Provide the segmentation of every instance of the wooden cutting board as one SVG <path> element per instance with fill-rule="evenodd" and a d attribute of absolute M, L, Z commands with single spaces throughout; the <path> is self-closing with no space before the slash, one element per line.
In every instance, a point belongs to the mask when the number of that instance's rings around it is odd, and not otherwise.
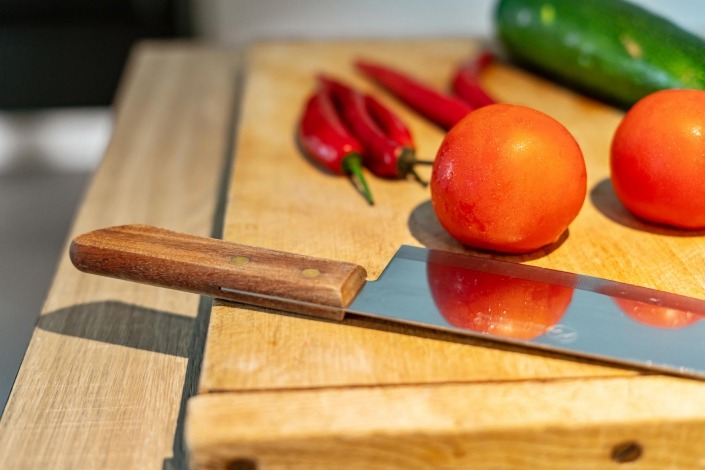
<path fill-rule="evenodd" d="M 630 460 L 636 468 L 681 468 L 703 464 L 705 451 L 691 434 L 705 430 L 705 384 L 544 354 L 367 319 L 351 318 L 337 324 L 219 302 L 212 312 L 198 394 L 189 401 L 186 436 L 194 468 L 224 468 L 228 465 L 257 463 L 258 468 L 463 468 L 568 468 L 579 462 L 587 468 L 603 468 Z M 249 51 L 223 235 L 228 240 L 361 264 L 375 280 L 401 243 L 464 252 L 607 278 L 705 299 L 705 246 L 702 232 L 684 232 L 643 224 L 628 213 L 618 201 L 609 182 L 609 145 L 622 113 L 503 63 L 490 66 L 481 78 L 488 91 L 501 101 L 532 106 L 558 119 L 575 135 L 585 155 L 588 172 L 588 194 L 583 209 L 560 245 L 522 256 L 492 255 L 463 248 L 442 230 L 432 211 L 429 191 L 414 182 L 381 180 L 367 174 L 377 204 L 370 208 L 347 180 L 321 171 L 301 154 L 294 136 L 304 100 L 315 87 L 315 74 L 325 71 L 375 95 L 406 120 L 416 138 L 419 156 L 433 158 L 444 133 L 354 71 L 352 64 L 357 57 L 380 61 L 406 71 L 433 86 L 446 89 L 455 66 L 479 52 L 482 44 L 469 38 L 435 40 L 257 44 Z"/>

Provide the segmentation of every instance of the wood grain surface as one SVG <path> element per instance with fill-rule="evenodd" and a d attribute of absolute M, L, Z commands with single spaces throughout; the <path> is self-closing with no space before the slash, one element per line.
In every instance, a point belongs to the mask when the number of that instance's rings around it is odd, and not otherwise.
<path fill-rule="evenodd" d="M 610 468 L 612 447 L 629 438 L 645 448 L 633 468 L 678 468 L 686 460 L 692 468 L 705 457 L 705 452 L 689 445 L 682 460 L 663 458 L 685 424 L 686 433 L 705 430 L 705 402 L 678 399 L 682 409 L 673 415 L 659 411 L 663 395 L 679 396 L 685 387 L 700 398 L 705 385 L 691 381 L 642 377 L 637 371 L 531 352 L 353 317 L 337 324 L 219 303 L 212 312 L 198 393 L 190 403 L 187 424 L 192 463 L 198 468 L 222 468 L 240 458 L 252 459 L 264 468 L 296 468 L 295 462 L 308 468 L 354 467 L 355 454 L 349 445 L 361 442 L 385 456 L 377 468 L 462 468 L 470 462 L 483 462 L 486 468 L 556 468 L 577 458 L 581 468 Z M 441 228 L 433 213 L 428 190 L 411 181 L 383 180 L 367 175 L 377 204 L 370 208 L 347 180 L 322 172 L 303 156 L 294 137 L 303 102 L 315 85 L 314 75 L 322 71 L 373 93 L 410 123 L 421 156 L 433 158 L 444 133 L 356 73 L 351 63 L 361 57 L 390 64 L 438 87 L 447 87 L 455 66 L 479 52 L 482 44 L 467 38 L 414 41 L 347 41 L 324 43 L 265 43 L 253 46 L 247 58 L 247 74 L 224 229 L 227 240 L 361 264 L 375 280 L 401 243 L 458 251 L 607 278 L 705 299 L 705 253 L 700 232 L 683 232 L 644 224 L 630 215 L 617 200 L 609 181 L 608 159 L 611 136 L 623 113 L 505 64 L 491 65 L 482 76 L 483 83 L 499 100 L 536 107 L 559 120 L 575 135 L 586 157 L 589 193 L 578 217 L 557 244 L 527 255 L 507 256 L 472 251 L 459 245 Z M 425 404 L 418 394 L 444 395 L 449 384 L 458 384 L 452 395 L 469 403 L 446 409 L 444 419 L 461 423 L 462 427 L 432 431 L 437 415 L 417 412 Z M 483 413 L 476 401 L 494 396 L 497 425 L 474 424 L 471 413 Z M 329 427 L 339 419 L 337 411 L 349 405 L 361 419 L 348 427 Z M 450 458 L 438 467 L 436 451 L 450 445 L 474 456 Z M 499 442 L 522 442 L 516 449 L 481 445 L 500 435 Z M 423 440 L 396 427 L 408 418 Z M 301 419 L 311 424 L 300 432 L 277 434 L 277 430 L 294 428 Z M 536 394 L 566 391 L 537 405 Z M 571 408 L 568 418 L 541 406 Z M 415 449 L 414 458 L 404 459 L 410 441 Z M 478 437 L 478 446 L 457 444 Z M 384 409 L 390 396 L 399 407 Z M 568 429 L 565 440 L 553 439 Z M 594 415 L 596 422 L 582 426 Z M 375 458 L 360 456 L 368 464 Z M 609 431 L 598 430 L 609 422 Z"/>
<path fill-rule="evenodd" d="M 162 469 L 173 461 L 177 425 L 183 397 L 195 379 L 186 374 L 199 306 L 198 296 L 83 274 L 71 265 L 66 249 L 61 257 L 57 272 L 0 424 L 0 469 Z M 145 43 L 133 52 L 115 104 L 115 130 L 105 155 L 82 201 L 71 236 L 104 226 L 128 223 L 149 223 L 174 230 L 207 236 L 212 234 L 222 170 L 228 148 L 239 57 L 238 52 L 177 43 Z"/>
<path fill-rule="evenodd" d="M 69 252 L 72 263 L 81 271 L 135 282 L 185 291 L 226 300 L 279 309 L 323 318 L 342 319 L 348 306 L 365 283 L 366 272 L 359 265 L 300 255 L 230 242 L 208 237 L 201 237 L 142 224 L 130 224 L 104 228 L 79 235 L 72 241 Z"/>
<path fill-rule="evenodd" d="M 702 468 L 702 449 L 698 438 L 703 426 L 692 421 L 692 414 L 700 411 L 705 389 L 698 383 L 655 376 L 604 380 L 569 380 L 402 385 L 398 386 L 275 391 L 199 395 L 190 401 L 191 426 L 187 437 L 192 446 L 195 468 L 228 468 L 217 462 L 237 462 L 245 469 L 248 462 L 256 462 L 258 469 L 457 469 L 600 469 L 633 468 L 655 470 L 667 468 Z M 586 414 L 584 407 L 589 401 L 602 404 Z M 678 425 L 664 427 L 664 420 Z M 525 400 L 513 401 L 519 393 Z M 674 393 L 683 401 L 673 400 Z"/>

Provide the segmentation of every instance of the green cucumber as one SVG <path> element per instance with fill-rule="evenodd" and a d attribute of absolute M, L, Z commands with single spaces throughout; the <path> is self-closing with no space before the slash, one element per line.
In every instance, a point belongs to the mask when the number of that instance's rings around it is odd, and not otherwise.
<path fill-rule="evenodd" d="M 536 69 L 577 88 L 622 106 L 629 106 L 648 94 L 662 89 L 675 88 L 705 89 L 705 41 L 671 22 L 634 4 L 621 0 L 500 0 L 495 13 L 496 29 L 500 42 L 508 54 L 519 63 Z"/>

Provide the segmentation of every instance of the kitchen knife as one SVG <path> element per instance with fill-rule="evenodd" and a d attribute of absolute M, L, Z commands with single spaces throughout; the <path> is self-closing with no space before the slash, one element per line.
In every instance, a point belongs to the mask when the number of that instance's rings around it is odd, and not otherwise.
<path fill-rule="evenodd" d="M 75 266 L 84 272 L 186 291 L 233 301 L 321 318 L 340 320 L 348 313 L 378 318 L 538 349 L 697 378 L 705 378 L 705 301 L 604 279 L 467 255 L 402 245 L 377 281 L 366 281 L 366 270 L 356 264 L 316 258 L 179 233 L 144 225 L 126 225 L 97 230 L 76 237 L 70 245 L 70 257 Z"/>

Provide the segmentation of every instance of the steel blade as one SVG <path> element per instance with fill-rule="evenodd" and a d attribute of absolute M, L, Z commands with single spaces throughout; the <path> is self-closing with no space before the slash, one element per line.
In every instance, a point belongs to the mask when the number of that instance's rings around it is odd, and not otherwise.
<path fill-rule="evenodd" d="M 700 378 L 705 378 L 705 304 L 700 300 L 603 279 L 483 258 L 402 245 L 378 280 L 367 283 L 349 308 L 348 312 L 534 348 L 625 365 Z"/>

